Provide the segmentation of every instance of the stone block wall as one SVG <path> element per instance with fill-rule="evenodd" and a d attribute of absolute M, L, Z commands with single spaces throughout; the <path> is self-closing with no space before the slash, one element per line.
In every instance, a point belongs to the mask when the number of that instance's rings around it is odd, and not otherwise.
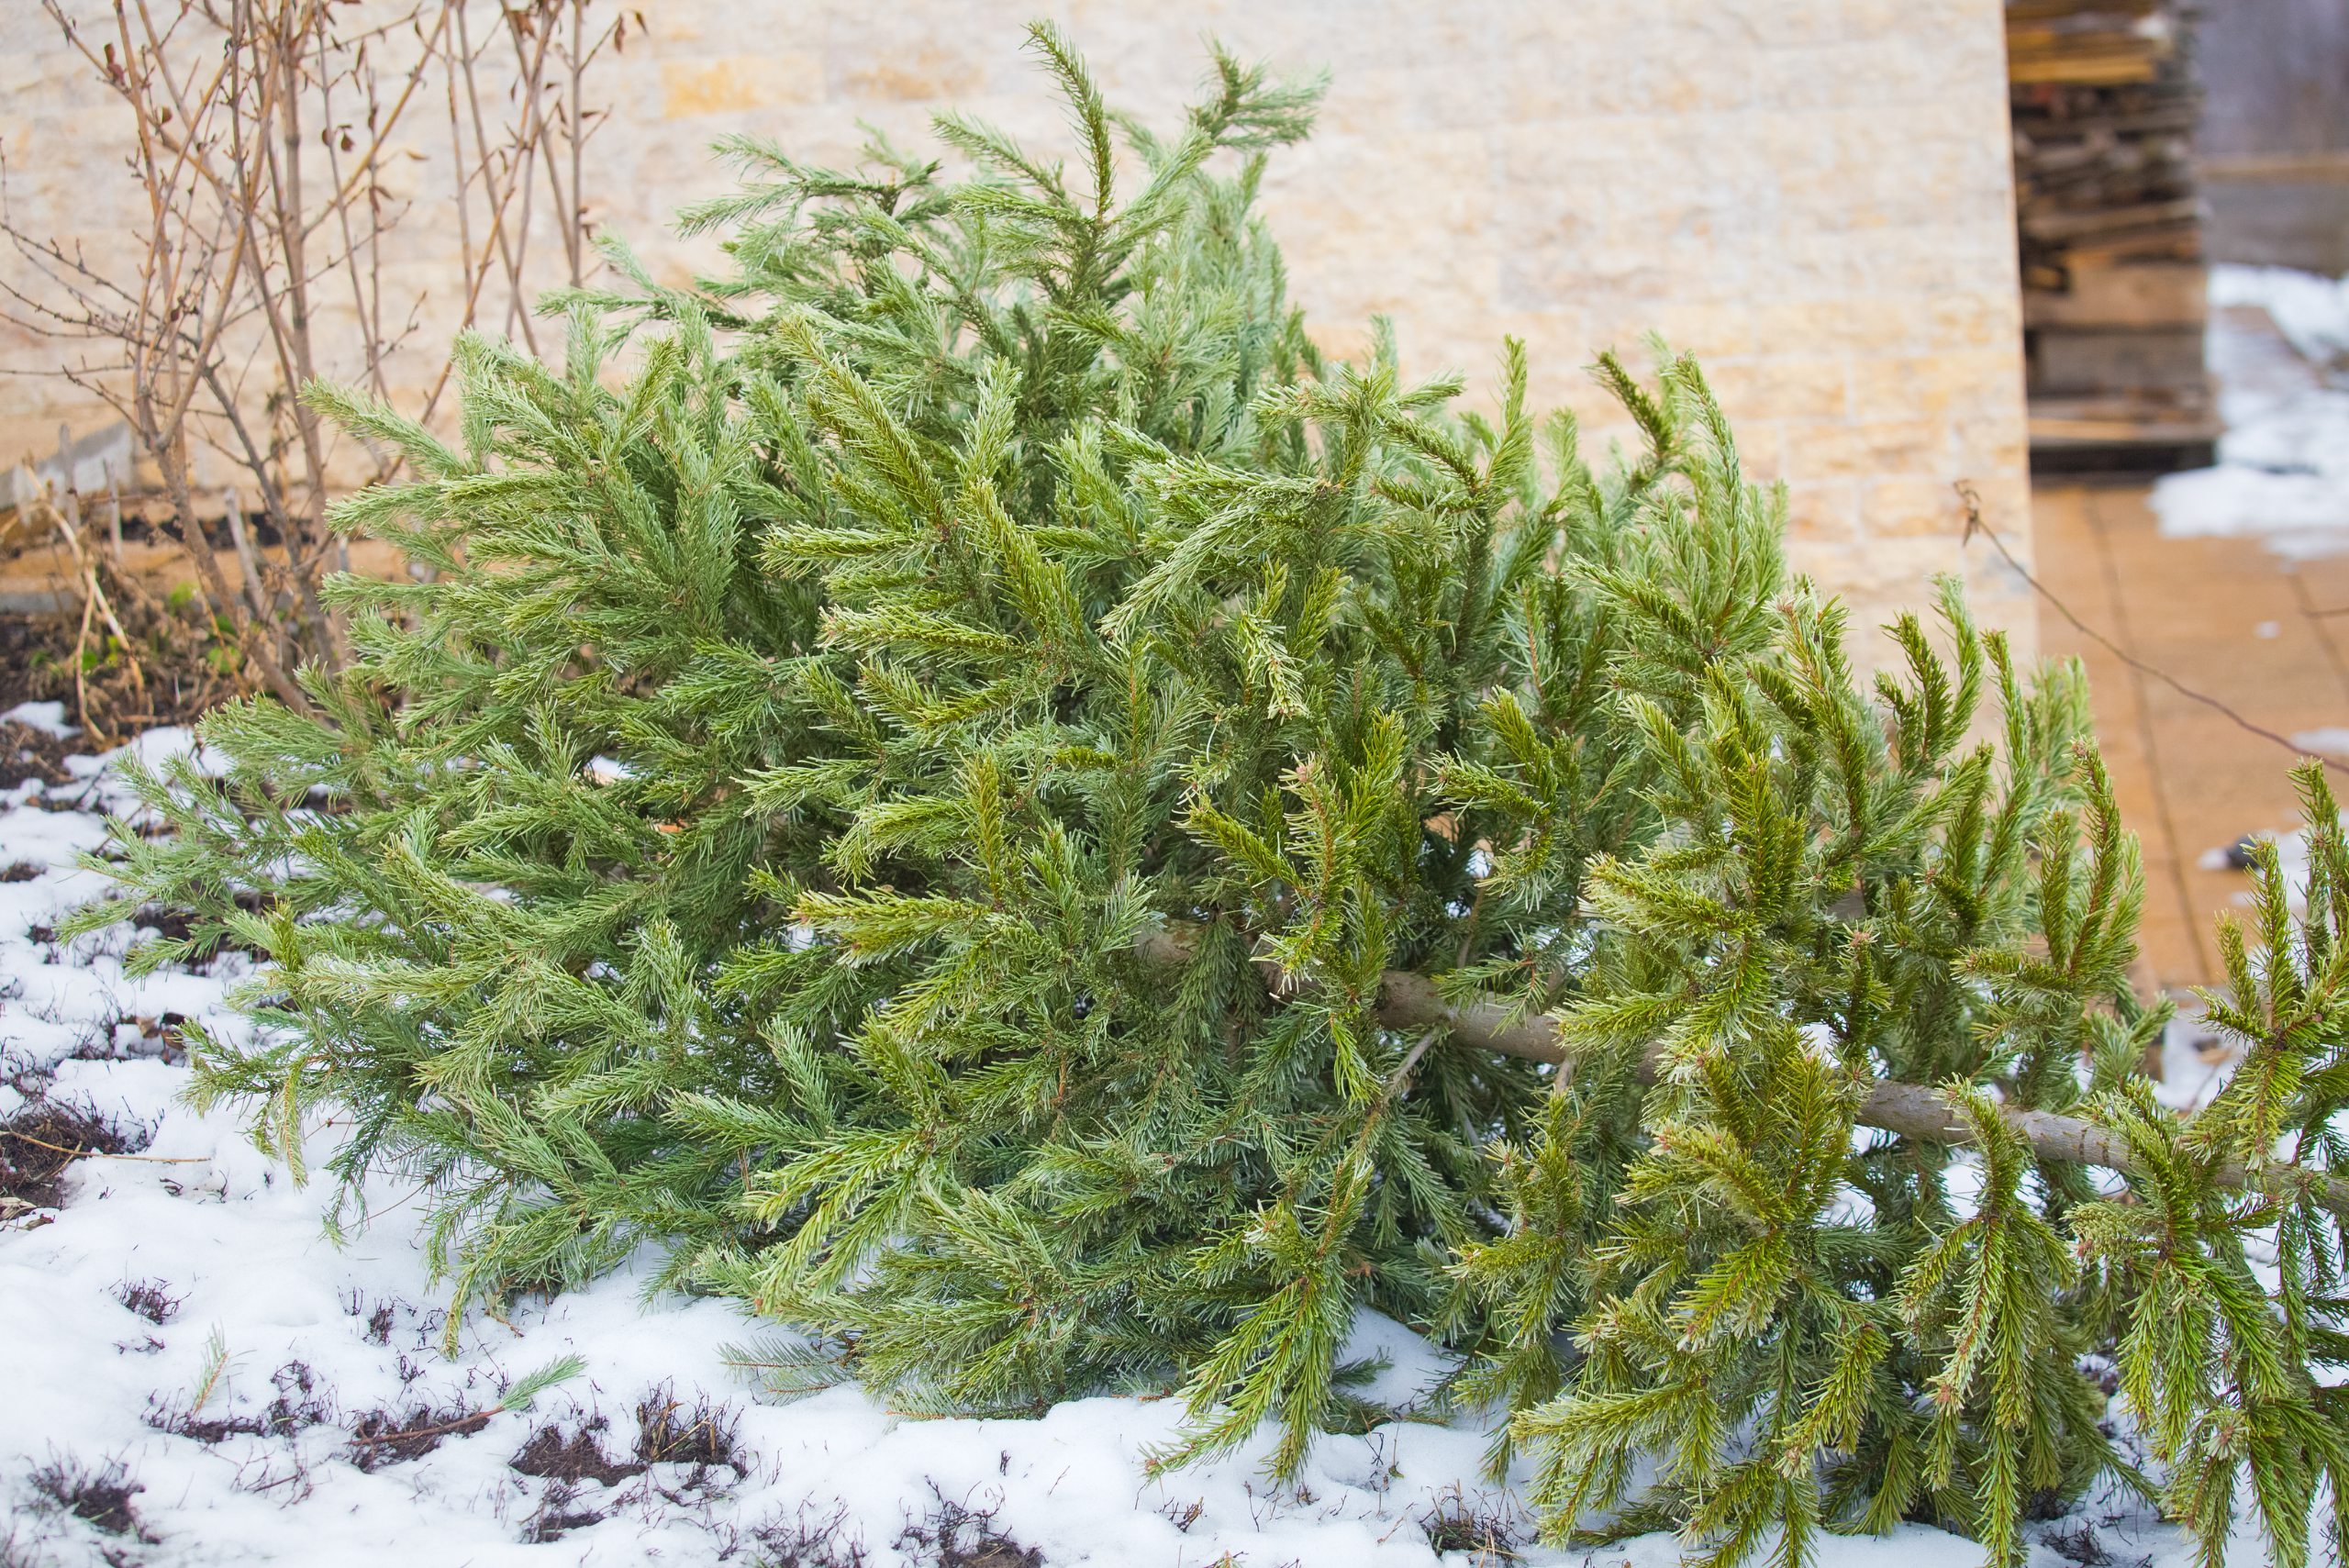
<path fill-rule="evenodd" d="M 1113 102 L 1167 124 L 1197 83 L 1208 34 L 1286 68 L 1329 68 L 1332 84 L 1315 139 L 1274 159 L 1263 206 L 1290 260 L 1293 293 L 1330 349 L 1359 349 L 1375 315 L 1393 317 L 1408 371 L 1462 370 L 1485 389 L 1504 334 L 1528 340 L 1537 401 L 1573 405 L 1601 440 L 1621 427 L 1581 368 L 1608 345 L 1639 361 L 1649 331 L 1700 356 L 1740 433 L 1751 473 L 1789 484 L 1794 560 L 1852 603 L 1862 625 L 1924 596 L 1932 572 L 1968 568 L 1978 614 L 2034 646 L 2034 609 L 2021 584 L 1961 554 L 1953 480 L 1973 480 L 2001 532 L 2027 556 L 2030 523 L 2001 9 L 1996 0 L 665 0 L 593 82 L 615 113 L 592 147 L 587 197 L 596 221 L 629 238 L 657 271 L 682 279 L 709 254 L 666 229 L 674 207 L 727 184 L 706 148 L 720 133 L 754 131 L 817 161 L 852 161 L 863 119 L 906 145 L 925 146 L 930 112 L 952 103 L 1043 146 L 1070 144 L 1058 107 L 1019 41 L 1025 19 L 1050 14 L 1075 37 Z M 137 218 L 103 98 L 28 3 L 0 13 L 0 132 L 14 208 L 97 239 Z M 446 175 L 427 115 L 406 160 L 419 205 L 393 248 L 397 280 L 428 294 L 426 322 L 454 290 L 449 225 L 430 206 Z M 0 460 L 54 444 L 56 424 L 104 421 L 52 382 L 0 378 Z M 0 327 L 0 369 L 52 364 L 58 346 Z M 438 347 L 428 331 L 406 356 L 405 381 L 429 381 Z"/>

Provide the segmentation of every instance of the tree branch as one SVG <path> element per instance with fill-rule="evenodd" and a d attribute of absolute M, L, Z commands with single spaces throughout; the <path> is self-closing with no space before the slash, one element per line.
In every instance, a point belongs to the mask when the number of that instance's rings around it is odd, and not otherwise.
<path fill-rule="evenodd" d="M 1519 1017 L 1510 1008 L 1490 1002 L 1453 1003 L 1443 998 L 1433 980 L 1414 972 L 1384 971 L 1376 1017 L 1381 1027 L 1404 1033 L 1442 1029 L 1453 1043 L 1569 1069 L 1573 1056 L 1559 1041 L 1557 1019 L 1548 1015 Z M 1856 1110 L 1855 1123 L 1929 1142 L 1965 1147 L 1974 1141 L 1970 1130 L 1943 1093 L 1928 1086 L 1882 1079 L 1876 1084 Z M 2127 1173 L 2143 1173 L 2123 1140 L 2081 1118 L 2009 1106 L 2001 1114 L 2042 1160 L 2101 1167 Z M 2349 1220 L 2349 1181 L 2280 1162 L 2255 1173 L 2233 1161 L 2219 1167 L 2212 1180 L 2220 1188 L 2291 1199 L 2305 1189 L 2319 1205 Z M 1161 927 L 1137 938 L 1137 951 L 1146 961 L 1163 963 L 1185 962 L 1195 949 L 1196 936 Z M 1275 993 L 1295 992 L 1298 981 L 1266 957 L 1252 960 Z M 1658 1051 L 1651 1051 L 1640 1068 L 1642 1082 L 1653 1082 Z"/>

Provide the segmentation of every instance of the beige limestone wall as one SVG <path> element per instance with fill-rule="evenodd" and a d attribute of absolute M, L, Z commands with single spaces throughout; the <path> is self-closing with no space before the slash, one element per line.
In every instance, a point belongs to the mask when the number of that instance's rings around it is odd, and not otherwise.
<path fill-rule="evenodd" d="M 853 159 L 860 118 L 918 147 L 932 109 L 951 102 L 1043 145 L 1067 145 L 1058 109 L 1019 43 L 1022 22 L 1047 14 L 1074 35 L 1113 101 L 1165 124 L 1196 85 L 1206 33 L 1288 68 L 1329 67 L 1333 82 L 1317 137 L 1275 160 L 1264 203 L 1318 335 L 1341 351 L 1361 344 L 1374 314 L 1393 316 L 1409 371 L 1461 368 L 1484 386 L 1504 333 L 1528 339 L 1540 400 L 1573 405 L 1605 433 L 1620 424 L 1580 369 L 1605 345 L 1634 355 L 1651 329 L 1701 357 L 1740 432 L 1752 473 L 1789 484 L 1794 559 L 1870 619 L 1924 596 L 1929 573 L 1963 565 L 1951 480 L 1974 480 L 1999 529 L 2026 551 L 2030 530 L 2000 6 L 1996 0 L 663 0 L 596 83 L 616 114 L 595 146 L 588 195 L 596 220 L 632 239 L 658 272 L 683 278 L 707 251 L 666 233 L 669 211 L 727 183 L 705 150 L 722 132 L 756 131 L 818 161 Z M 109 139 L 123 128 L 28 3 L 0 7 L 0 130 L 15 212 L 97 238 L 137 216 Z M 398 284 L 426 290 L 429 324 L 454 292 L 443 150 L 422 117 L 406 162 L 418 206 L 392 252 Z M 0 377 L 0 460 L 104 419 L 50 383 Z M 1978 614 L 2035 645 L 2033 608 L 2021 584 L 1985 566 L 1977 543 L 1970 573 Z M 39 369 L 56 346 L 0 329 L 0 370 Z M 429 380 L 435 349 L 429 333 L 406 357 L 402 381 Z"/>

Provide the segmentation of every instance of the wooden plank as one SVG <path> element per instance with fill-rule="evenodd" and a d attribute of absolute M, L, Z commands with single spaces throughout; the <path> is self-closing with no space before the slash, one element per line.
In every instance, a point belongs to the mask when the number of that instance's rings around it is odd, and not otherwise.
<path fill-rule="evenodd" d="M 2169 445 L 2213 439 L 2222 428 L 2213 420 L 2181 420 L 2165 423 L 2144 420 L 2115 419 L 2071 419 L 2033 417 L 2027 421 L 2027 436 L 2032 446 L 2069 444 L 2102 446 L 2130 444 Z"/>
<path fill-rule="evenodd" d="M 2065 246 L 2054 259 L 2067 269 L 2117 264 L 2125 261 L 2164 259 L 2195 261 L 2202 256 L 2202 232 L 2199 221 L 2190 221 L 2107 235 L 2092 241 Z"/>
<path fill-rule="evenodd" d="M 2093 4 L 2084 4 L 2082 0 L 2008 0 L 2004 12 L 2009 26 L 2057 21 L 2087 12 L 2137 17 L 2152 17 L 2160 7 L 2162 0 L 2099 0 Z"/>
<path fill-rule="evenodd" d="M 2158 227 L 2199 217 L 2200 204 L 2195 197 L 2116 208 L 2038 214 L 2021 219 L 2022 232 L 2036 239 L 2051 242 L 2104 235 L 2115 230 Z"/>
<path fill-rule="evenodd" d="M 2205 383 L 2202 329 L 2197 328 L 2048 328 L 2034 333 L 2029 365 L 2032 390 L 2053 393 L 2088 393 L 2161 388 L 2198 388 Z"/>
<path fill-rule="evenodd" d="M 2027 287 L 2023 295 L 2026 327 L 2199 327 L 2207 317 L 2207 274 L 2205 267 L 2194 262 L 2156 261 L 2105 265 L 2084 265 L 2072 268 L 2068 292 Z"/>
<path fill-rule="evenodd" d="M 2181 446 L 2213 441 L 2222 431 L 2207 374 L 2195 384 L 2159 391 L 2127 390 L 2094 395 L 2057 395 L 2033 392 L 2027 408 L 2029 439 L 2034 450 L 2078 446 Z"/>
<path fill-rule="evenodd" d="M 2197 128 L 2200 113 L 2198 105 L 2187 103 L 2130 115 L 2099 115 L 2058 118 L 2018 107 L 2014 119 L 2015 128 L 2034 141 L 2061 142 L 2084 139 L 2100 130 L 2120 137 L 2158 132 L 2189 131 Z"/>
<path fill-rule="evenodd" d="M 2153 55 L 2115 51 L 2110 53 L 2054 56 L 2025 55 L 2009 57 L 2009 81 L 2018 83 L 2049 83 L 2098 86 L 2135 84 L 2154 81 L 2158 73 L 2158 61 Z"/>

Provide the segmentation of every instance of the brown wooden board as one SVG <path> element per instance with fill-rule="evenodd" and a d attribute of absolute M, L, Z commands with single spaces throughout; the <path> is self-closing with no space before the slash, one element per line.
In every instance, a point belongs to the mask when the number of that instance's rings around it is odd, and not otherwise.
<path fill-rule="evenodd" d="M 2032 390 L 2058 394 L 2111 393 L 2133 389 L 2199 386 L 2205 377 L 2202 328 L 2197 326 L 2188 328 L 2049 328 L 2031 334 L 2028 360 Z"/>
<path fill-rule="evenodd" d="M 2207 317 L 2207 270 L 2199 263 L 2165 261 L 2074 265 L 2069 271 L 2067 290 L 2026 288 L 2023 296 L 2025 327 L 2139 328 L 2143 327 L 2199 328 Z"/>

